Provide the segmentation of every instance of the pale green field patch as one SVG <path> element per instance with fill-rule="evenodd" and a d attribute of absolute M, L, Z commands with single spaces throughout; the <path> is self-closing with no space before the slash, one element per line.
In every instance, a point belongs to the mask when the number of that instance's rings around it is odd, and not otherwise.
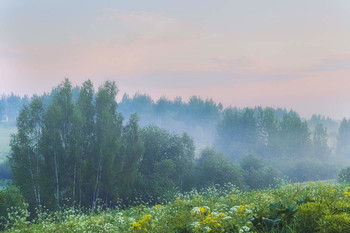
<path fill-rule="evenodd" d="M 10 146 L 9 146 L 11 135 L 17 131 L 15 122 L 1 122 L 0 125 L 0 163 L 4 161 L 10 150 Z"/>

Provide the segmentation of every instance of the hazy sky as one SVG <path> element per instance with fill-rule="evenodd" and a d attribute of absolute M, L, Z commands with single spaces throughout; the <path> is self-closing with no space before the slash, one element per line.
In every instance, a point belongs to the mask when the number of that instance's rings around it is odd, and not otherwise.
<path fill-rule="evenodd" d="M 87 79 L 91 79 L 96 87 L 106 80 L 115 80 L 120 90 L 120 96 L 125 92 L 131 94 L 136 92 L 147 93 L 156 99 L 163 95 L 172 99 L 176 96 L 181 96 L 185 99 L 194 94 L 204 97 L 211 97 L 227 106 L 267 106 L 292 108 L 305 117 L 309 117 L 312 113 L 319 113 L 339 119 L 343 117 L 350 117 L 350 0 L 295 0 L 291 1 L 273 0 L 219 0 L 186 0 L 168 1 L 164 0 L 114 1 L 25 1 L 1 0 L 0 7 L 0 93 L 34 94 L 48 91 L 67 77 L 75 84 L 80 84 Z"/>

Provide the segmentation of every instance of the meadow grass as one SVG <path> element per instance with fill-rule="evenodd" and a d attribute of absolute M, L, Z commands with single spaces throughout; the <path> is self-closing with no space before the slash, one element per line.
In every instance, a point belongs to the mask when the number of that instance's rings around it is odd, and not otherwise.
<path fill-rule="evenodd" d="M 247 192 L 243 192 L 231 186 L 225 189 L 210 188 L 202 192 L 193 191 L 185 194 L 180 194 L 172 201 L 166 204 L 151 206 L 140 205 L 126 209 L 113 209 L 86 212 L 75 208 L 69 208 L 52 213 L 42 210 L 38 211 L 38 218 L 28 223 L 25 218 L 15 218 L 15 214 L 8 213 L 17 220 L 12 222 L 13 227 L 7 232 L 157 232 L 161 233 L 174 232 L 280 232 L 350 232 L 350 188 L 342 184 L 335 184 L 316 182 L 285 185 L 276 189 L 259 190 Z"/>

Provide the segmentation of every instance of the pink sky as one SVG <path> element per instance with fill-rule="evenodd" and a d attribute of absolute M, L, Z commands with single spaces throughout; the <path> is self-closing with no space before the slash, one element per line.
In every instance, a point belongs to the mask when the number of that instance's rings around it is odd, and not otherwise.
<path fill-rule="evenodd" d="M 86 1 L 77 1 L 73 3 L 66 1 L 55 2 L 39 1 L 29 3 L 5 0 L 0 10 L 0 65 L 0 93 L 10 93 L 27 94 L 42 93 L 57 85 L 67 76 L 73 83 L 78 85 L 90 78 L 97 86 L 106 80 L 115 80 L 119 87 L 121 94 L 125 92 L 131 94 L 138 92 L 151 94 L 152 98 L 181 96 L 185 99 L 195 94 L 213 99 L 224 104 L 241 107 L 257 105 L 292 108 L 305 117 L 310 117 L 315 112 L 338 119 L 350 116 L 350 2 L 344 0 L 326 1 L 320 0 L 280 2 L 271 0 L 263 1 L 189 1 L 178 2 L 149 0 L 145 3 L 118 1 L 109 4 Z"/>

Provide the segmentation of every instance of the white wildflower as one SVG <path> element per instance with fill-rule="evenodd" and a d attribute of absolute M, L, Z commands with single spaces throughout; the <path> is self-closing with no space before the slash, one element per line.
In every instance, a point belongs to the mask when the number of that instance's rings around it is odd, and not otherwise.
<path fill-rule="evenodd" d="M 220 215 L 216 212 L 212 212 L 212 216 L 213 215 L 217 217 Z"/>
<path fill-rule="evenodd" d="M 196 228 L 200 226 L 200 223 L 198 222 L 194 222 L 190 225 Z"/>
<path fill-rule="evenodd" d="M 200 213 L 200 211 L 199 207 L 195 207 L 191 210 L 195 213 Z"/>

